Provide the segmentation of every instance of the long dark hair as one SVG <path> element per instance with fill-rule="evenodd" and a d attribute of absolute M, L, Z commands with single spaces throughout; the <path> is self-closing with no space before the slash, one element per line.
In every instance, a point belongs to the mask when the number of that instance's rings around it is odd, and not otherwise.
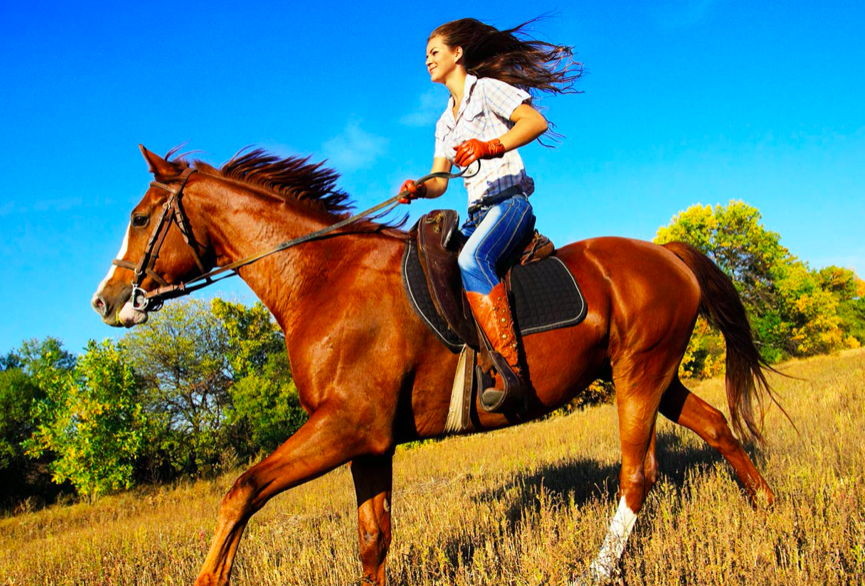
<path fill-rule="evenodd" d="M 558 45 L 534 39 L 524 32 L 523 28 L 535 22 L 537 18 L 521 24 L 511 29 L 501 30 L 472 18 L 464 18 L 439 25 L 428 38 L 440 37 L 449 48 L 462 47 L 464 52 L 464 65 L 467 71 L 478 78 L 485 77 L 494 78 L 534 94 L 544 92 L 553 94 L 578 93 L 573 87 L 574 82 L 582 75 L 582 63 L 573 60 L 573 50 L 571 46 Z"/>

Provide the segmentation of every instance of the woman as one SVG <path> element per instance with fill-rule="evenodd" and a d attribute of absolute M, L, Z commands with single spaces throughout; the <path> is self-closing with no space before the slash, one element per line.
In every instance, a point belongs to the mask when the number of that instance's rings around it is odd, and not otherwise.
<path fill-rule="evenodd" d="M 469 199 L 468 218 L 461 230 L 469 238 L 459 256 L 459 265 L 470 306 L 487 339 L 506 364 L 494 356 L 496 367 L 505 382 L 502 389 L 490 388 L 482 393 L 481 404 L 487 411 L 502 412 L 524 399 L 526 390 L 519 359 L 519 345 L 504 286 L 496 270 L 496 262 L 512 253 L 528 235 L 535 222 L 528 198 L 535 188 L 516 149 L 537 139 L 548 130 L 548 122 L 531 104 L 531 90 L 559 93 L 567 93 L 581 73 L 580 64 L 571 61 L 571 48 L 528 39 L 521 29 L 529 22 L 509 30 L 500 31 L 475 19 L 461 19 L 441 25 L 428 38 L 426 63 L 432 82 L 445 84 L 451 94 L 447 108 L 436 125 L 433 172 L 449 172 L 454 164 L 464 168 L 479 159 L 485 159 L 478 174 L 464 180 Z M 434 179 L 419 185 L 408 179 L 400 191 L 408 191 L 410 198 L 437 198 L 447 190 L 448 179 Z"/>

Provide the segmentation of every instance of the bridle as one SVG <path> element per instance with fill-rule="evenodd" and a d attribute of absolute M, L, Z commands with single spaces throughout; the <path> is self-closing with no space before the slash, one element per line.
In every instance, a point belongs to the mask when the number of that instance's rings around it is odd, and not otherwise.
<path fill-rule="evenodd" d="M 192 292 L 182 283 L 172 286 L 153 270 L 158 259 L 160 250 L 166 238 L 172 223 L 176 223 L 185 241 L 191 250 L 198 268 L 203 274 L 207 273 L 181 202 L 184 189 L 190 176 L 198 170 L 189 166 L 181 174 L 179 188 L 175 190 L 170 185 L 153 180 L 149 185 L 168 192 L 170 196 L 162 207 L 162 211 L 146 245 L 143 256 L 137 265 L 127 261 L 116 259 L 112 261 L 113 265 L 133 270 L 134 276 L 130 301 L 134 309 L 140 311 L 158 311 L 166 299 Z M 153 292 L 147 292 L 140 287 L 147 275 L 162 286 Z M 211 284 L 208 278 L 206 283 L 201 284 L 198 288 Z M 179 295 L 171 295 L 179 291 L 184 291 Z"/>
<path fill-rule="evenodd" d="M 111 261 L 116 266 L 132 270 L 134 274 L 130 299 L 133 309 L 137 311 L 158 311 L 166 300 L 187 295 L 223 279 L 236 275 L 238 269 L 277 252 L 320 238 L 349 224 L 365 218 L 383 216 L 399 205 L 408 192 L 404 191 L 371 208 L 319 230 L 282 243 L 272 248 L 229 264 L 207 271 L 203 262 L 195 239 L 182 205 L 183 191 L 191 175 L 200 171 L 188 166 L 179 177 L 180 185 L 176 190 L 167 184 L 156 181 L 151 181 L 150 186 L 166 191 L 171 195 L 164 204 L 159 218 L 148 240 L 142 257 L 138 264 L 118 259 Z M 172 223 L 176 223 L 202 274 L 186 281 L 171 285 L 154 271 L 161 249 Z M 467 175 L 468 167 L 457 173 L 436 172 L 425 175 L 414 182 L 419 184 L 434 178 L 445 178 L 472 177 L 480 171 L 480 159 L 474 173 Z M 146 291 L 140 286 L 148 275 L 161 286 L 153 291 Z"/>

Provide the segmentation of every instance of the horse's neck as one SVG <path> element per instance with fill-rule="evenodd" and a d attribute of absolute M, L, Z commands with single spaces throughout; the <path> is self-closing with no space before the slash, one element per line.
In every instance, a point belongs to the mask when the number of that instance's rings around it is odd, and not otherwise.
<path fill-rule="evenodd" d="M 205 211 L 209 219 L 211 243 L 216 253 L 218 265 L 225 265 L 271 249 L 284 242 L 313 232 L 330 225 L 325 216 L 311 212 L 291 203 L 280 204 L 262 197 L 233 191 L 230 196 L 213 198 Z M 297 319 L 304 299 L 317 293 L 316 285 L 329 270 L 337 270 L 336 264 L 352 263 L 353 248 L 347 245 L 353 235 L 310 242 L 268 256 L 238 270 L 240 276 L 267 307 L 285 330 Z"/>

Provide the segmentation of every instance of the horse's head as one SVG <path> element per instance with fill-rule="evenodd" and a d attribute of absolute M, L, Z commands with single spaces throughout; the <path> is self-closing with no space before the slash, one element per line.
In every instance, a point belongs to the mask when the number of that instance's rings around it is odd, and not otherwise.
<path fill-rule="evenodd" d="M 153 294 L 165 291 L 168 297 L 175 286 L 196 275 L 206 271 L 212 263 L 205 223 L 197 213 L 191 193 L 195 192 L 196 170 L 182 161 L 164 159 L 140 146 L 154 179 L 141 201 L 132 209 L 130 221 L 120 250 L 105 278 L 100 284 L 92 299 L 92 305 L 107 325 L 131 327 L 147 320 L 148 311 L 158 309 L 163 296 Z"/>

